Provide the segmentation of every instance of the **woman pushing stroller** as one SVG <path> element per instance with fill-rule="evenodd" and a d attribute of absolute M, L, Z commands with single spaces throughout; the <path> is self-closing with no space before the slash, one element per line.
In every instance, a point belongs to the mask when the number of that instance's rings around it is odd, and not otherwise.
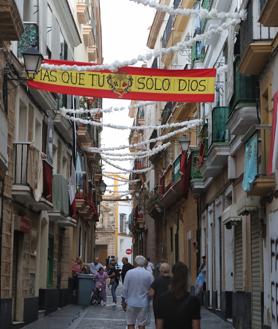
<path fill-rule="evenodd" d="M 105 306 L 106 304 L 106 282 L 108 278 L 109 277 L 107 273 L 105 272 L 103 267 L 100 267 L 98 271 L 95 276 L 96 283 L 94 293 L 93 292 L 92 300 L 98 303 L 98 304 L 101 303 L 101 305 Z"/>

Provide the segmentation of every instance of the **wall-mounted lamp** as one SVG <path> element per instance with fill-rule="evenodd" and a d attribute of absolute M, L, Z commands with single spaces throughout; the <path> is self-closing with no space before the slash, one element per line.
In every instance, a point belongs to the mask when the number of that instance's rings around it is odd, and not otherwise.
<path fill-rule="evenodd" d="M 186 136 L 181 136 L 180 138 L 179 136 L 178 142 L 179 142 L 183 152 L 184 150 L 185 152 L 188 151 L 190 144 L 190 139 Z"/>
<path fill-rule="evenodd" d="M 38 52 L 37 48 L 33 47 L 32 47 L 22 53 L 23 60 L 24 62 L 24 66 L 26 73 L 27 77 L 14 77 L 11 73 L 11 68 L 9 64 L 8 63 L 4 69 L 3 84 L 3 100 L 4 108 L 7 113 L 8 109 L 8 81 L 10 80 L 21 81 L 26 81 L 29 79 L 34 79 L 35 75 L 39 72 L 43 59 L 43 55 Z"/>

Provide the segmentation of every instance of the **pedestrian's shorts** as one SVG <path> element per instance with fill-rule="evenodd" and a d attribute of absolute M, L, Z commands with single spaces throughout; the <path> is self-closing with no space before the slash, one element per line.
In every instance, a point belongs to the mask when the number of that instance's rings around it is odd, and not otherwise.
<path fill-rule="evenodd" d="M 133 325 L 137 324 L 137 326 L 146 326 L 148 322 L 149 318 L 149 307 L 137 307 L 127 306 L 126 315 L 127 325 Z"/>

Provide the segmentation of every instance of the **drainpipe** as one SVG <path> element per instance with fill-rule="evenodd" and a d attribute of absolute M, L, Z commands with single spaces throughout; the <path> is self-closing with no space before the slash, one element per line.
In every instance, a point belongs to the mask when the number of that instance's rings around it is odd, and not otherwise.
<path fill-rule="evenodd" d="M 3 223 L 4 205 L 4 179 L 2 180 L 0 180 L 0 185 L 1 191 L 0 189 L 1 196 L 0 194 L 1 201 L 0 218 L 0 301 L 1 299 L 1 291 L 2 267 L 2 239 L 3 227 Z"/>

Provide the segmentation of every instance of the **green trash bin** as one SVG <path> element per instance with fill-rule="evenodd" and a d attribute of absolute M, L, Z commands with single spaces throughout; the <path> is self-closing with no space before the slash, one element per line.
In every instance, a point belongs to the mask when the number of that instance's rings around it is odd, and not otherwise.
<path fill-rule="evenodd" d="M 80 273 L 82 274 L 78 274 L 78 305 L 88 306 L 90 304 L 90 300 L 92 292 L 95 286 L 95 282 L 92 274 L 86 274 Z"/>

